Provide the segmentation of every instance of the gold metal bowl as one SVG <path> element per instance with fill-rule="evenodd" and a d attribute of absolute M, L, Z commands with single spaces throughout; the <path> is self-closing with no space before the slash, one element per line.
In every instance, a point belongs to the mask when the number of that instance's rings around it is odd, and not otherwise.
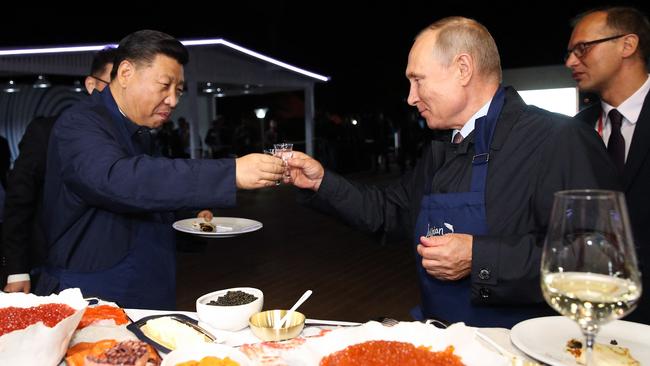
<path fill-rule="evenodd" d="M 257 337 L 264 341 L 278 341 L 290 339 L 299 335 L 304 328 L 305 320 L 305 315 L 297 311 L 294 311 L 290 319 L 289 318 L 282 328 L 278 329 L 274 329 L 274 324 L 282 318 L 287 312 L 287 310 L 269 310 L 254 314 L 250 317 L 249 322 L 250 328 Z"/>

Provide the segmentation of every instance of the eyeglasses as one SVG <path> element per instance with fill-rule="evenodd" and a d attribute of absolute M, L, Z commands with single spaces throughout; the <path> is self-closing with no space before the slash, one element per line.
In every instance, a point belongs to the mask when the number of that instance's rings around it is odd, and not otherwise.
<path fill-rule="evenodd" d="M 577 44 L 572 48 L 567 50 L 564 60 L 566 63 L 572 52 L 578 59 L 582 59 L 591 48 L 593 46 L 600 43 L 608 41 L 613 40 L 626 36 L 628 34 L 621 34 L 619 35 L 613 36 L 586 42 L 582 42 Z"/>
<path fill-rule="evenodd" d="M 88 75 L 92 78 L 96 80 L 104 83 L 108 85 L 109 84 L 111 83 L 108 81 L 106 81 L 101 78 L 97 77 L 93 75 Z"/>

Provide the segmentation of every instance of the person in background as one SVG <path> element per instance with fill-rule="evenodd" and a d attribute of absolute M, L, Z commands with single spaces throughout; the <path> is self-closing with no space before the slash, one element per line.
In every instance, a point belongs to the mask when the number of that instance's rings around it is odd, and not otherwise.
<path fill-rule="evenodd" d="M 11 163 L 11 154 L 8 142 L 4 136 L 0 136 L 0 182 L 5 190 L 7 189 L 7 177 Z"/>
<path fill-rule="evenodd" d="M 278 130 L 278 122 L 274 119 L 270 119 L 268 123 L 268 128 L 265 132 L 264 139 L 264 148 L 273 148 L 274 145 L 283 142 L 284 138 L 280 134 Z"/>
<path fill-rule="evenodd" d="M 36 294 L 46 294 L 73 287 L 79 287 L 85 296 L 95 296 L 130 308 L 175 309 L 175 237 L 172 225 L 175 219 L 173 211 L 231 206 L 235 204 L 237 188 L 250 189 L 274 186 L 284 171 L 283 162 L 279 158 L 262 154 L 252 154 L 235 159 L 174 159 L 152 156 L 153 144 L 150 130 L 161 126 L 170 116 L 179 102 L 184 86 L 184 67 L 189 57 L 187 50 L 179 41 L 164 33 L 152 30 L 141 30 L 128 35 L 118 44 L 109 87 L 64 112 L 54 127 L 50 141 L 45 181 L 44 202 L 45 231 L 48 245 L 47 262 L 36 289 Z"/>
<path fill-rule="evenodd" d="M 11 162 L 11 156 L 9 146 L 7 139 L 0 135 L 0 276 L 4 276 L 2 269 L 6 261 L 1 252 L 2 246 L 2 224 L 4 216 L 4 207 L 6 195 L 7 183 L 7 175 Z M 4 279 L 0 279 L 0 284 L 4 285 Z"/>
<path fill-rule="evenodd" d="M 617 174 L 623 185 L 642 274 L 643 294 L 637 308 L 625 319 L 650 324 L 650 196 L 647 191 L 650 186 L 650 82 L 647 66 L 650 53 L 650 24 L 647 17 L 636 9 L 629 7 L 608 7 L 591 10 L 578 16 L 573 22 L 574 27 L 569 41 L 565 64 L 570 69 L 580 91 L 599 94 L 600 101 L 581 111 L 576 117 L 597 131 L 605 144 L 610 158 L 617 168 Z"/>
<path fill-rule="evenodd" d="M 158 144 L 158 148 L 162 156 L 170 158 L 174 158 L 181 157 L 182 153 L 182 150 L 179 136 L 174 129 L 174 123 L 171 119 L 164 122 L 157 134 L 156 137 Z"/>
<path fill-rule="evenodd" d="M 500 59 L 495 42 L 486 28 L 475 20 L 459 17 L 441 19 L 420 32 L 409 53 L 406 75 L 411 85 L 407 102 L 417 108 L 430 129 L 451 130 L 444 141 L 432 141 L 413 171 L 387 187 L 354 184 L 324 168 L 319 162 L 297 151 L 288 163 L 294 185 L 305 190 L 307 204 L 336 214 L 355 227 L 373 232 L 386 231 L 412 238 L 411 249 L 415 252 L 422 304 L 412 312 L 416 319 L 436 318 L 451 322 L 462 321 L 472 326 L 496 326 L 509 328 L 521 320 L 552 313 L 542 296 L 539 277 L 542 247 L 555 191 L 568 189 L 617 187 L 612 166 L 600 141 L 589 127 L 564 116 L 526 105 L 514 89 L 501 86 Z"/>
<path fill-rule="evenodd" d="M 206 146 L 208 146 L 210 153 L 210 158 L 222 158 L 227 156 L 227 147 L 224 141 L 225 119 L 223 116 L 219 115 L 216 119 L 212 121 L 212 125 L 208 130 L 206 134 L 205 141 Z"/>
<path fill-rule="evenodd" d="M 183 117 L 178 117 L 178 128 L 176 129 L 177 137 L 180 142 L 181 151 L 179 157 L 184 158 L 190 158 L 191 156 L 190 130 L 189 122 Z"/>
<path fill-rule="evenodd" d="M 8 177 L 8 187 L 5 205 L 6 219 L 3 224 L 2 247 L 2 269 L 0 273 L 7 277 L 7 283 L 4 287 L 4 292 L 30 292 L 38 275 L 38 267 L 43 264 L 46 254 L 46 247 L 41 218 L 43 191 L 48 144 L 51 131 L 58 116 L 40 117 L 29 123 L 19 145 L 20 153 Z M 102 91 L 108 84 L 115 54 L 114 48 L 107 48 L 98 52 L 94 55 L 89 74 L 85 79 L 84 84 L 89 95 L 95 90 Z"/>

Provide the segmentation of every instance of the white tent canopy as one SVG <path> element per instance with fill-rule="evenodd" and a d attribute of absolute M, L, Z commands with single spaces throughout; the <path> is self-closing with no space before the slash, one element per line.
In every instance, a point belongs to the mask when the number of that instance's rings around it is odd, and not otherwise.
<path fill-rule="evenodd" d="M 209 122 L 214 118 L 216 98 L 214 94 L 204 94 L 198 91 L 204 83 L 209 82 L 220 88 L 220 95 L 262 94 L 283 91 L 303 91 L 305 103 L 305 145 L 307 153 L 313 154 L 314 107 L 314 83 L 328 81 L 329 77 L 314 73 L 261 54 L 228 41 L 220 39 L 188 40 L 180 41 L 187 46 L 191 58 L 185 69 L 187 95 L 174 114 L 186 116 L 190 122 L 192 156 L 195 157 L 196 149 L 200 143 L 199 130 L 207 129 Z M 85 76 L 92 61 L 93 53 L 110 45 L 89 45 L 82 46 L 12 49 L 0 50 L 0 75 L 7 76 L 33 74 Z"/>

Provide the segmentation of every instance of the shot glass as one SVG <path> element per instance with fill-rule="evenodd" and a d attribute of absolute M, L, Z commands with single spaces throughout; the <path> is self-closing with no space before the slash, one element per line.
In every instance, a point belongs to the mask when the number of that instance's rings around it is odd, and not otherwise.
<path fill-rule="evenodd" d="M 283 177 L 286 179 L 290 179 L 291 177 L 288 166 L 287 165 L 287 161 L 292 157 L 293 153 L 292 148 L 293 150 L 293 144 L 289 143 L 282 143 L 278 144 L 274 144 L 274 155 L 282 159 L 286 167 Z"/>

